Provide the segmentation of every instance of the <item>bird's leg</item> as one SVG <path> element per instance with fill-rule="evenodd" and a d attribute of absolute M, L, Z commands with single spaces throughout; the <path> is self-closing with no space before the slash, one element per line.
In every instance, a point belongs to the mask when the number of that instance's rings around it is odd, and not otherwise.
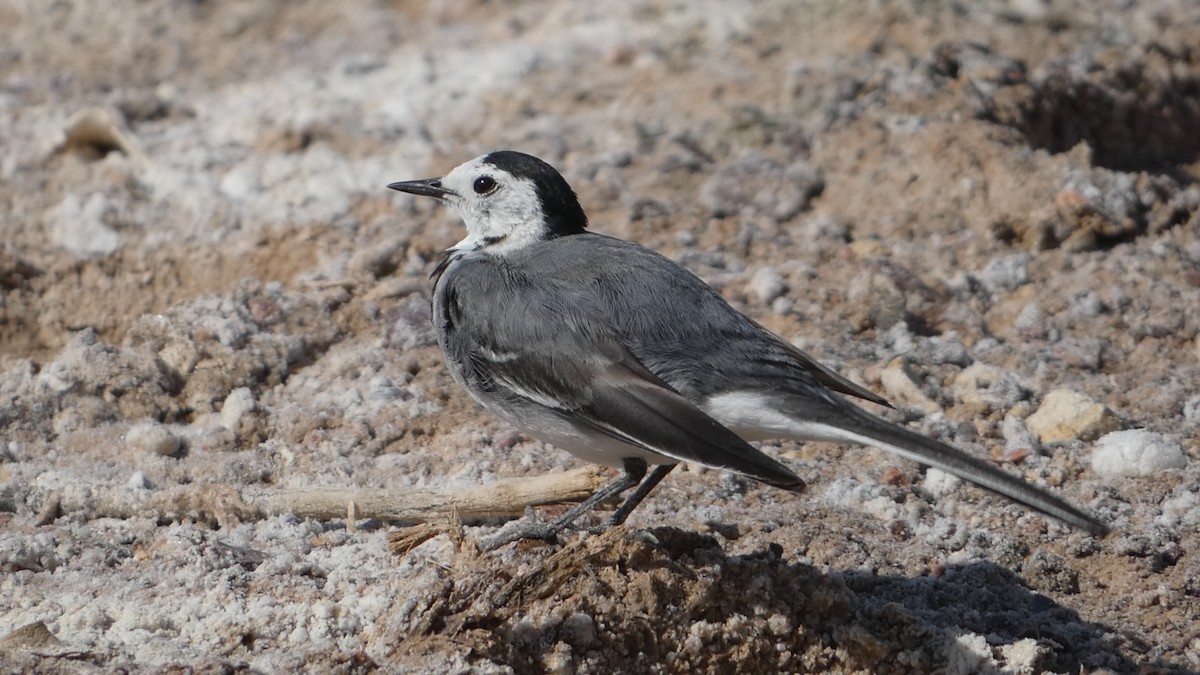
<path fill-rule="evenodd" d="M 487 539 L 480 541 L 480 548 L 485 551 L 490 551 L 517 540 L 524 539 L 536 539 L 551 540 L 581 515 L 639 483 L 646 474 L 648 468 L 646 462 L 639 458 L 628 458 L 623 461 L 623 473 L 614 480 L 598 490 L 587 499 L 549 523 L 542 523 L 525 520 L 506 532 L 502 531 Z M 660 475 L 654 482 L 662 479 Z M 656 475 L 659 471 L 660 467 L 655 470 Z"/>
<path fill-rule="evenodd" d="M 613 514 L 610 518 L 608 526 L 622 525 L 628 516 L 658 484 L 663 478 L 675 468 L 676 464 L 664 464 L 656 466 L 650 474 Z"/>

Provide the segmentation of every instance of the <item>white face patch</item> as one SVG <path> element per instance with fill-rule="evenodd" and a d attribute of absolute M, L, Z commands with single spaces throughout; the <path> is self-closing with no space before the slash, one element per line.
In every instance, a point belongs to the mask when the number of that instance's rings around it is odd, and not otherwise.
<path fill-rule="evenodd" d="M 486 155 L 467 162 L 455 168 L 441 180 L 442 186 L 454 192 L 444 199 L 464 221 L 468 235 L 453 248 L 460 251 L 484 251 L 497 255 L 503 255 L 545 239 L 548 231 L 545 216 L 534 182 L 526 178 L 519 178 L 484 161 Z"/>

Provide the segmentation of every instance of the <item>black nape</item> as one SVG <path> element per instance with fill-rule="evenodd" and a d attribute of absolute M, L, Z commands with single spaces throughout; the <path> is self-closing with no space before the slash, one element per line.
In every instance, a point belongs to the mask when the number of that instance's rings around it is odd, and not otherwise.
<path fill-rule="evenodd" d="M 517 177 L 531 180 L 534 184 L 545 215 L 549 238 L 586 232 L 587 218 L 573 189 L 557 170 L 539 158 L 518 151 L 502 150 L 489 153 L 484 161 Z"/>

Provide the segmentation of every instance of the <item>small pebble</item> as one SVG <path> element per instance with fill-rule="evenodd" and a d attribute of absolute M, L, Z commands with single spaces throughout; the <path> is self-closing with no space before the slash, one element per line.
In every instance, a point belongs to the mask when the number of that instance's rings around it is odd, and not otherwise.
<path fill-rule="evenodd" d="M 1046 316 L 1044 311 L 1038 303 L 1030 302 L 1021 310 L 1015 320 L 1015 327 L 1019 335 L 1028 338 L 1041 338 L 1046 336 Z"/>
<path fill-rule="evenodd" d="M 774 267 L 761 267 L 753 276 L 748 286 L 750 291 L 761 304 L 768 305 L 781 296 L 787 291 L 787 285 L 781 274 Z"/>
<path fill-rule="evenodd" d="M 178 455 L 181 445 L 181 439 L 167 427 L 154 421 L 147 421 L 134 424 L 126 434 L 126 440 L 134 447 L 144 452 L 170 457 Z"/>
<path fill-rule="evenodd" d="M 1105 433 L 1116 429 L 1119 423 L 1110 411 L 1102 404 L 1095 402 L 1085 395 L 1071 390 L 1057 389 L 1048 393 L 1037 410 L 1027 418 L 1026 423 L 1030 431 L 1043 443 L 1063 442 L 1078 439 L 1086 441 L 1093 440 Z"/>
<path fill-rule="evenodd" d="M 135 471 L 128 480 L 126 486 L 132 489 L 151 489 L 151 483 L 142 471 Z"/>
<path fill-rule="evenodd" d="M 921 484 L 923 490 L 936 500 L 945 496 L 958 487 L 962 481 L 954 475 L 936 468 L 931 467 L 925 473 L 925 477 Z"/>
<path fill-rule="evenodd" d="M 578 612 L 565 618 L 559 630 L 559 635 L 574 648 L 585 649 L 596 642 L 596 630 L 593 618 L 586 614 Z"/>
<path fill-rule="evenodd" d="M 1024 450 L 1037 451 L 1039 446 L 1036 436 L 1028 428 L 1024 419 L 1011 414 L 1008 414 L 1001 423 L 1001 433 L 1005 440 L 1005 450 L 1008 455 Z"/>
<path fill-rule="evenodd" d="M 226 397 L 219 415 L 220 424 L 229 430 L 237 431 L 240 425 L 241 418 L 246 414 L 254 410 L 256 405 L 254 395 L 248 387 L 242 387 L 233 390 Z"/>
<path fill-rule="evenodd" d="M 992 292 L 1013 290 L 1029 282 L 1028 266 L 1032 258 L 1031 254 L 1023 252 L 990 261 L 978 275 L 981 282 Z"/>

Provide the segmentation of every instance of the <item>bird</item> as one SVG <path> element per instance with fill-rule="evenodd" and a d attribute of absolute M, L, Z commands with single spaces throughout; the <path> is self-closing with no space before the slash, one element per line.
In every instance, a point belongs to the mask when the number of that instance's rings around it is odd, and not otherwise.
<path fill-rule="evenodd" d="M 553 521 L 542 523 L 528 517 L 481 545 L 487 551 L 520 539 L 553 539 L 583 514 L 637 486 L 608 519 L 608 526 L 619 525 L 681 461 L 732 472 L 784 490 L 803 492 L 806 483 L 789 468 L 750 443 L 771 438 L 874 446 L 952 474 L 1097 536 L 1109 530 L 1101 520 L 1056 496 L 963 451 L 874 415 L 848 398 L 891 407 L 884 398 L 832 370 L 732 307 L 716 290 L 668 257 L 635 243 L 594 232 L 573 188 L 553 166 L 535 156 L 512 150 L 496 150 L 467 161 L 442 177 L 389 183 L 392 190 L 435 199 L 453 209 L 466 226 L 467 236 L 446 250 L 430 277 L 433 285 L 431 315 L 450 375 L 481 405 L 521 431 L 589 462 L 621 469 L 620 475 Z"/>

